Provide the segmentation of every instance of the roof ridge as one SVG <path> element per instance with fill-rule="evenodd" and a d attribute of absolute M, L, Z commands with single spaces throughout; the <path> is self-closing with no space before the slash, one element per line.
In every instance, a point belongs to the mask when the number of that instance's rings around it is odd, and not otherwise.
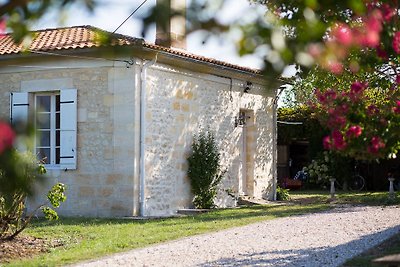
<path fill-rule="evenodd" d="M 28 31 L 31 33 L 35 33 L 48 31 L 61 30 L 65 29 L 80 28 L 87 28 L 85 29 L 92 28 L 96 28 L 100 30 L 102 30 L 101 29 L 94 26 L 88 25 L 77 25 L 73 26 L 69 26 L 53 27 L 41 29 L 36 30 L 32 30 Z M 12 34 L 13 33 L 9 32 L 5 34 L 8 35 Z"/>
<path fill-rule="evenodd" d="M 98 40 L 93 34 L 99 33 L 103 33 L 107 35 L 110 42 L 107 44 L 113 46 L 141 46 L 149 49 L 161 51 L 177 56 L 198 61 L 200 61 L 247 72 L 255 74 L 261 74 L 261 70 L 243 66 L 217 59 L 200 55 L 184 50 L 156 45 L 155 43 L 147 42 L 144 39 L 118 33 L 113 33 L 103 29 L 90 25 L 76 25 L 74 26 L 49 28 L 32 31 L 30 33 L 36 33 L 28 49 L 32 51 L 41 51 L 68 50 L 99 47 L 105 45 Z M 19 44 L 15 44 L 12 39 L 11 32 L 0 38 L 0 55 L 6 55 L 19 54 L 25 49 Z"/>

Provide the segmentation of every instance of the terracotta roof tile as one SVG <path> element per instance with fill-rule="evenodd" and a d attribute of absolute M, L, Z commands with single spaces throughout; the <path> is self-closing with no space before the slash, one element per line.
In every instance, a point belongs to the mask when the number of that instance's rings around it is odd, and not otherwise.
<path fill-rule="evenodd" d="M 46 29 L 33 32 L 33 39 L 29 46 L 24 48 L 22 44 L 19 45 L 15 44 L 10 34 L 0 36 L 0 56 L 5 55 L 19 54 L 25 50 L 29 51 L 46 52 L 61 50 L 70 50 L 97 47 L 104 45 L 98 39 L 98 33 L 103 33 L 111 37 L 111 46 L 136 46 L 140 44 L 145 48 L 168 53 L 190 59 L 213 64 L 256 74 L 260 74 L 261 71 L 232 64 L 218 60 L 197 55 L 184 51 L 148 43 L 143 41 L 143 39 L 136 38 L 120 34 L 113 34 L 92 26 L 75 26 L 73 27 L 51 29 Z"/>

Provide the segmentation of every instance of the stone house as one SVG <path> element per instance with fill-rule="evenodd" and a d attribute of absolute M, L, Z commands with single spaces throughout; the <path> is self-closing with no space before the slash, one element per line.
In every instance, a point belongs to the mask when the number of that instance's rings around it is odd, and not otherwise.
<path fill-rule="evenodd" d="M 183 50 L 148 43 L 140 39 L 118 34 L 109 35 L 111 42 L 107 44 L 98 41 L 97 36 L 105 31 L 89 26 L 76 26 L 63 28 L 38 30 L 29 46 L 16 45 L 8 34 L 0 38 L 0 118 L 5 119 L 30 121 L 35 124 L 37 136 L 33 151 L 41 158 L 45 158 L 49 176 L 47 187 L 42 185 L 40 190 L 46 190 L 48 186 L 60 182 L 66 184 L 68 199 L 59 210 L 59 214 L 66 216 L 118 217 L 127 216 L 165 216 L 175 214 L 179 209 L 191 207 L 192 196 L 187 175 L 187 161 L 193 136 L 201 129 L 210 129 L 215 132 L 220 149 L 223 165 L 227 172 L 220 187 L 217 203 L 221 207 L 234 205 L 234 200 L 228 192 L 258 198 L 273 199 L 275 194 L 276 173 L 275 98 L 278 81 L 265 79 L 259 71 L 192 54 Z M 29 200 L 29 208 L 34 207 L 40 200 Z"/>

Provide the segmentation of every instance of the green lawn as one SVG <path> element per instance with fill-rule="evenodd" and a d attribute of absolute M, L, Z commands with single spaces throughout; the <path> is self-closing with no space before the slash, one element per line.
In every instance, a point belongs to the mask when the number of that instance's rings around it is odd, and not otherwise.
<path fill-rule="evenodd" d="M 373 248 L 352 259 L 347 261 L 342 267 L 368 267 L 379 266 L 371 263 L 372 260 L 378 258 L 388 255 L 395 254 L 400 254 L 400 234 L 398 234 L 388 240 Z"/>
<path fill-rule="evenodd" d="M 84 260 L 91 259 L 148 245 L 198 234 L 215 231 L 260 221 L 300 214 L 325 210 L 331 208 L 332 204 L 362 204 L 375 205 L 400 204 L 399 197 L 389 203 L 387 193 L 338 193 L 336 199 L 331 200 L 328 192 L 290 191 L 291 201 L 287 202 L 282 202 L 278 205 L 261 205 L 232 209 L 223 209 L 199 215 L 175 218 L 141 220 L 125 219 L 108 219 L 62 218 L 58 221 L 52 222 L 39 220 L 34 222 L 23 234 L 50 240 L 56 240 L 63 246 L 51 249 L 49 253 L 43 254 L 32 259 L 12 262 L 8 266 L 51 266 L 68 264 Z"/>
<path fill-rule="evenodd" d="M 398 192 L 394 199 L 389 199 L 389 195 L 388 192 L 350 192 L 338 191 L 334 200 L 330 199 L 330 195 L 326 192 L 322 191 L 290 191 L 290 195 L 293 202 L 298 203 L 304 204 L 315 203 L 327 203 L 344 204 L 377 205 L 396 205 L 400 204 L 400 195 Z"/>
<path fill-rule="evenodd" d="M 113 253 L 146 246 L 152 244 L 197 234 L 219 230 L 265 220 L 328 209 L 330 205 L 322 204 L 313 204 L 309 205 L 270 205 L 247 207 L 243 208 L 218 210 L 208 213 L 195 216 L 152 220 L 112 219 L 72 219 L 62 218 L 57 222 L 36 221 L 23 233 L 25 234 L 50 240 L 57 240 L 62 243 L 62 247 L 54 248 L 50 252 L 28 260 L 11 262 L 8 266 L 49 266 L 62 265 L 103 256 Z"/>

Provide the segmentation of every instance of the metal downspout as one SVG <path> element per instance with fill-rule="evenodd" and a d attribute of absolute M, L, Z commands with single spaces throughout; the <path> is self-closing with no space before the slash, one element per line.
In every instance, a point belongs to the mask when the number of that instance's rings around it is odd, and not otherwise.
<path fill-rule="evenodd" d="M 155 59 L 151 61 L 146 62 L 145 64 L 141 66 L 141 72 L 140 77 L 141 77 L 140 100 L 140 164 L 139 168 L 140 178 L 140 216 L 142 217 L 146 216 L 145 207 L 146 209 L 145 200 L 145 141 L 146 123 L 145 119 L 146 105 L 146 85 L 147 69 L 157 62 L 157 54 Z"/>
<path fill-rule="evenodd" d="M 277 89 L 277 93 L 273 101 L 273 125 L 274 123 L 273 132 L 273 169 L 274 167 L 273 176 L 274 174 L 273 181 L 273 200 L 275 201 L 277 198 L 277 181 L 278 179 L 277 174 L 278 176 L 277 167 L 278 169 L 277 162 L 277 156 L 278 158 L 277 151 L 277 138 L 278 133 L 277 129 L 278 125 L 277 120 L 277 109 L 279 97 L 282 92 L 283 92 L 284 88 L 283 86 L 282 86 Z"/>

